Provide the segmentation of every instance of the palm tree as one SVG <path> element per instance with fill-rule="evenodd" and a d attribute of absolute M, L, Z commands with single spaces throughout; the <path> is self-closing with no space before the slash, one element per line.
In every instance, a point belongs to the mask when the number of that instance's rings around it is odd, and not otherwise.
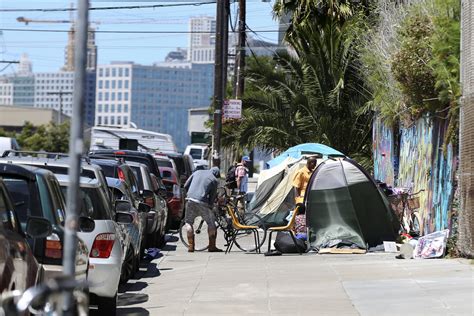
<path fill-rule="evenodd" d="M 224 128 L 224 141 L 232 139 L 236 145 L 250 147 L 259 146 L 269 149 L 285 149 L 291 146 L 306 142 L 322 142 L 354 157 L 361 154 L 370 159 L 371 119 L 369 115 L 359 113 L 359 109 L 367 102 L 369 96 L 362 81 L 359 77 L 357 69 L 357 57 L 353 50 L 356 37 L 354 35 L 358 27 L 358 23 L 347 23 L 342 27 L 336 22 L 324 24 L 309 23 L 294 30 L 294 34 L 289 41 L 296 54 L 280 52 L 274 56 L 274 63 L 261 63 L 248 69 L 246 76 L 251 89 L 247 90 L 243 100 L 245 105 L 244 120 L 238 124 L 230 124 Z"/>

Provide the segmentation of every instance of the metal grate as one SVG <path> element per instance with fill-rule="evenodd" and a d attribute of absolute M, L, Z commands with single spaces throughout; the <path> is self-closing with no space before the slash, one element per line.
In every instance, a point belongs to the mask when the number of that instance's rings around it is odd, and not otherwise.
<path fill-rule="evenodd" d="M 463 88 L 463 96 L 461 99 L 460 122 L 460 129 L 459 133 L 460 143 L 460 175 L 461 207 L 459 213 L 459 232 L 458 247 L 463 254 L 470 257 L 474 257 L 474 179 L 473 175 L 474 153 L 474 46 L 474 5 L 471 0 L 462 0 L 461 46 L 461 81 Z"/>

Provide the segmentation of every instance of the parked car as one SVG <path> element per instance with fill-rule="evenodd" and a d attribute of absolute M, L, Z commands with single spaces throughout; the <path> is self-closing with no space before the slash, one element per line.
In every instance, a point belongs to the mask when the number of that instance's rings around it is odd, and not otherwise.
<path fill-rule="evenodd" d="M 198 169 L 208 169 L 209 167 L 209 160 L 208 162 L 210 152 L 209 145 L 205 144 L 191 144 L 186 147 L 184 153 L 190 155 L 193 159 L 194 164 L 197 170 Z"/>
<path fill-rule="evenodd" d="M 174 163 L 175 169 L 178 175 L 179 180 L 182 187 L 183 187 L 188 178 L 189 178 L 194 171 L 195 169 L 193 160 L 191 156 L 187 154 L 171 153 L 166 153 L 167 157 L 171 159 Z"/>
<path fill-rule="evenodd" d="M 26 231 L 29 218 L 34 217 L 39 217 L 47 219 L 50 223 L 52 227 L 52 233 L 44 238 L 27 238 L 31 248 L 34 249 L 34 254 L 40 265 L 42 273 L 41 276 L 43 281 L 62 274 L 62 261 L 64 246 L 64 236 L 65 204 L 58 181 L 52 172 L 34 166 L 18 165 L 7 163 L 0 163 L 0 173 L 14 203 L 14 206 L 22 231 Z M 78 237 L 78 243 L 76 253 L 76 279 L 85 281 L 88 269 L 89 253 L 88 248 L 82 239 Z M 89 231 L 94 224 L 92 220 L 86 217 L 80 217 L 80 230 L 85 231 Z"/>
<path fill-rule="evenodd" d="M 172 226 L 174 227 L 178 227 L 184 215 L 185 200 L 183 195 L 181 187 L 179 183 L 178 177 L 174 169 L 167 167 L 159 167 L 162 175 L 163 182 L 166 188 L 167 194 L 167 203 L 171 218 Z"/>
<path fill-rule="evenodd" d="M 2 160 L 9 163 L 35 166 L 49 170 L 55 174 L 68 175 L 70 163 L 69 158 L 66 154 L 58 153 L 46 153 L 30 151 L 10 151 Z M 105 175 L 102 169 L 95 164 L 91 163 L 90 159 L 86 158 L 81 163 L 81 176 L 82 176 L 98 180 L 101 188 L 108 197 L 111 202 L 112 200 L 110 194 L 107 188 L 107 183 Z"/>
<path fill-rule="evenodd" d="M 105 158 L 103 159 L 91 159 L 91 163 L 99 165 L 103 170 L 106 177 L 116 178 L 122 181 L 127 185 L 130 190 L 130 193 L 133 199 L 131 201 L 137 210 L 139 206 L 139 203 L 143 201 L 143 197 L 140 195 L 139 186 L 135 175 L 129 165 L 128 165 L 121 159 L 115 159 Z M 147 220 L 148 214 L 144 212 L 140 212 L 139 217 L 141 224 L 142 246 L 141 251 L 143 254 L 146 245 L 147 233 Z"/>
<path fill-rule="evenodd" d="M 125 228 L 127 233 L 130 238 L 130 246 L 128 249 L 123 262 L 122 269 L 121 282 L 125 282 L 135 275 L 139 268 L 142 255 L 141 251 L 142 247 L 142 233 L 143 229 L 138 210 L 134 207 L 133 196 L 128 186 L 124 182 L 119 179 L 107 177 L 107 182 L 114 198 L 114 212 L 116 201 L 129 201 L 128 207 L 123 205 L 124 210 L 131 213 L 133 217 L 133 222 L 126 224 L 120 224 Z"/>
<path fill-rule="evenodd" d="M 129 213 L 122 210 L 114 212 L 106 196 L 100 188 L 100 183 L 95 179 L 85 177 L 81 177 L 80 182 L 82 205 L 81 214 L 86 214 L 95 220 L 95 227 L 91 234 L 81 235 L 90 250 L 89 263 L 90 261 L 89 272 L 90 292 L 92 301 L 97 301 L 99 312 L 109 315 L 114 315 L 116 312 L 118 287 L 120 281 L 122 265 L 125 255 L 130 244 L 130 238 L 123 227 L 119 224 L 127 224 L 133 222 L 133 216 Z M 57 175 L 62 191 L 66 194 L 70 183 L 69 176 L 65 175 Z"/>
<path fill-rule="evenodd" d="M 0 226 L 0 293 L 6 291 L 19 290 L 23 292 L 27 289 L 37 284 L 41 279 L 41 272 L 40 267 L 31 250 L 26 238 L 27 234 L 31 239 L 44 238 L 52 233 L 52 228 L 49 221 L 40 217 L 30 217 L 27 221 L 25 231 L 22 230 L 14 209 L 14 204 L 1 177 L 0 179 L 0 218 L 2 222 Z"/>
<path fill-rule="evenodd" d="M 164 186 L 162 191 L 155 192 L 153 189 L 152 178 L 151 180 L 152 175 L 145 164 L 134 162 L 126 162 L 131 168 L 137 178 L 139 189 L 144 200 L 142 201 L 152 209 L 148 214 L 147 233 L 148 247 L 154 247 L 163 245 L 166 232 L 166 226 L 168 215 L 168 211 Z"/>

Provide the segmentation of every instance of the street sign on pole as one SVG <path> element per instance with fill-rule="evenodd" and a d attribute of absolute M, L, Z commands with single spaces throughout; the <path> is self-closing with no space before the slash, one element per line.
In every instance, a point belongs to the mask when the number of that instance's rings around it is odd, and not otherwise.
<path fill-rule="evenodd" d="M 241 119 L 242 115 L 242 100 L 233 99 L 229 99 L 224 101 L 223 114 L 223 118 L 226 119 Z"/>

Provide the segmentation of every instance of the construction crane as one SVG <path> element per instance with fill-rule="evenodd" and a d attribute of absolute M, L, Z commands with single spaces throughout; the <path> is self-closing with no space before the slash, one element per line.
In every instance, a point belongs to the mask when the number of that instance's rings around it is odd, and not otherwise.
<path fill-rule="evenodd" d="M 65 61 L 62 70 L 67 71 L 74 71 L 74 51 L 75 39 L 74 41 L 75 34 L 74 27 L 75 21 L 72 13 L 69 20 L 54 20 L 36 19 L 32 19 L 21 16 L 16 19 L 18 22 L 27 24 L 32 23 L 67 23 L 71 24 L 71 28 L 68 32 L 68 40 L 67 45 L 65 51 Z M 87 54 L 87 70 L 95 70 L 97 63 L 97 47 L 95 44 L 95 28 L 89 27 Z M 96 21 L 90 21 L 89 24 L 100 24 L 100 22 Z"/>
<path fill-rule="evenodd" d="M 25 23 L 25 25 L 28 25 L 30 23 L 69 23 L 67 24 L 71 23 L 74 24 L 74 20 L 48 20 L 36 19 L 32 19 L 21 16 L 16 19 L 16 21 L 21 23 Z M 100 24 L 100 22 L 98 21 L 91 21 L 88 23 L 95 24 Z"/>

